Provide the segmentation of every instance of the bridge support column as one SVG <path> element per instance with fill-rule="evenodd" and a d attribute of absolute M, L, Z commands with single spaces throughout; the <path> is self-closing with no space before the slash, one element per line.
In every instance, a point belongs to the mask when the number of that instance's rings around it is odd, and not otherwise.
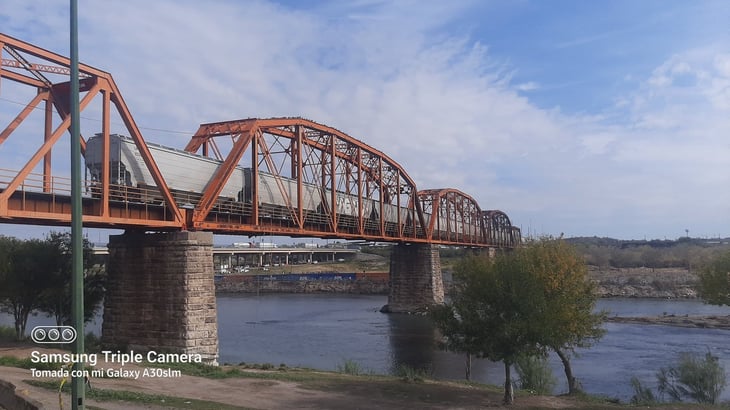
<path fill-rule="evenodd" d="M 440 262 L 439 249 L 437 245 L 423 244 L 398 244 L 392 247 L 390 262 L 390 292 L 387 304 L 382 311 L 395 313 L 400 312 L 420 312 L 425 310 L 431 305 L 444 303 L 444 290 Z"/>
<path fill-rule="evenodd" d="M 212 254 L 213 234 L 205 232 L 179 232 L 150 234 L 127 232 L 122 235 L 110 236 L 109 259 L 107 264 L 108 282 L 102 328 L 102 343 L 109 347 L 125 347 L 130 350 L 175 353 L 200 354 L 204 363 L 216 364 L 219 354 L 213 260 Z"/>

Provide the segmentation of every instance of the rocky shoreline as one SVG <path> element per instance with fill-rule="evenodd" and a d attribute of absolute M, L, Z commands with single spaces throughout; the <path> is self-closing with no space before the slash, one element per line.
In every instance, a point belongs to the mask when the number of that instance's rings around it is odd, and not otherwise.
<path fill-rule="evenodd" d="M 696 289 L 697 277 L 694 273 L 681 269 L 656 269 L 642 268 L 622 269 L 589 267 L 589 277 L 596 285 L 597 295 L 602 298 L 650 298 L 673 299 L 690 299 L 699 298 Z M 389 290 L 387 272 L 369 273 L 365 277 L 354 280 L 314 280 L 292 281 L 259 281 L 243 275 L 228 275 L 216 280 L 216 291 L 220 293 L 333 293 L 356 294 L 388 294 Z M 444 281 L 445 289 L 449 290 L 450 275 L 445 275 Z"/>
<path fill-rule="evenodd" d="M 236 280 L 241 278 L 229 277 L 215 283 L 216 289 L 216 293 L 226 294 L 227 293 L 244 293 L 249 294 L 272 293 L 329 293 L 352 294 L 387 295 L 389 291 L 389 286 L 387 281 L 366 279 L 350 280 L 272 281 Z"/>
<path fill-rule="evenodd" d="M 681 316 L 673 315 L 663 315 L 665 316 L 642 317 L 608 317 L 606 322 L 634 324 L 659 325 L 673 326 L 691 328 L 698 328 L 719 329 L 730 330 L 730 316 L 719 316 L 715 315 L 703 316 L 695 316 L 685 315 Z"/>
<path fill-rule="evenodd" d="M 699 297 L 696 288 L 698 279 L 695 274 L 685 269 L 670 268 L 666 269 L 635 268 L 627 269 L 605 268 L 589 267 L 589 277 L 596 285 L 596 290 L 599 297 L 604 298 L 616 297 L 641 298 L 684 299 L 693 299 Z"/>

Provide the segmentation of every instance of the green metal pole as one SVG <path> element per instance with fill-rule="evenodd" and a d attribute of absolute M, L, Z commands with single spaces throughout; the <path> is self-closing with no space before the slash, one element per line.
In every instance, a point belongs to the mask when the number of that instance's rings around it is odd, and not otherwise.
<path fill-rule="evenodd" d="M 78 14 L 77 0 L 70 0 L 70 48 L 71 70 L 70 86 L 71 128 L 71 172 L 72 234 L 72 318 L 77 335 L 73 350 L 77 354 L 84 353 L 84 340 L 83 265 L 82 218 L 81 185 L 81 174 L 80 163 L 81 159 L 80 134 L 78 45 Z M 85 409 L 85 381 L 83 377 L 78 375 L 84 367 L 84 363 L 75 363 L 73 368 L 77 371 L 77 376 L 72 378 L 72 409 Z"/>

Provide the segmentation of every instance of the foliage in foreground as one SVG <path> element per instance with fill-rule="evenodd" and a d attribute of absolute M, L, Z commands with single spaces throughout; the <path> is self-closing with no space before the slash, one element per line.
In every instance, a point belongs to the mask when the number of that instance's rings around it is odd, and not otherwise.
<path fill-rule="evenodd" d="M 690 399 L 700 403 L 715 404 L 726 386 L 726 377 L 724 368 L 720 365 L 718 357 L 714 356 L 708 351 L 703 357 L 695 353 L 681 353 L 677 365 L 666 368 L 661 368 L 657 375 L 659 385 L 658 389 L 661 395 L 667 394 L 672 401 L 679 401 Z"/>
<path fill-rule="evenodd" d="M 519 387 L 523 390 L 528 390 L 537 394 L 544 395 L 548 395 L 552 394 L 557 382 L 550 367 L 547 356 L 530 356 L 520 355 L 515 362 L 515 369 L 519 377 Z"/>
<path fill-rule="evenodd" d="M 704 404 L 716 404 L 726 385 L 726 377 L 724 368 L 720 364 L 718 358 L 708 351 L 704 356 L 694 353 L 685 352 L 680 354 L 676 366 L 662 367 L 656 374 L 658 385 L 656 395 L 650 388 L 646 387 L 635 377 L 631 377 L 631 383 L 634 394 L 631 400 L 632 404 L 647 405 L 657 403 L 667 398 L 673 402 L 680 402 L 687 399 Z"/>
<path fill-rule="evenodd" d="M 654 404 L 658 402 L 657 398 L 651 389 L 652 388 L 645 387 L 637 377 L 633 376 L 631 377 L 630 382 L 632 389 L 634 393 L 630 401 L 633 405 L 649 405 Z"/>
<path fill-rule="evenodd" d="M 337 371 L 340 373 L 352 375 L 359 375 L 365 373 L 361 365 L 357 362 L 353 360 L 348 359 L 337 365 Z"/>
<path fill-rule="evenodd" d="M 545 355 L 549 349 L 556 351 L 564 365 L 570 393 L 577 393 L 577 384 L 570 365 L 569 354 L 577 347 L 587 347 L 603 335 L 602 325 L 605 313 L 594 313 L 596 298 L 592 283 L 587 280 L 585 263 L 565 241 L 545 238 L 507 253 L 500 253 L 491 259 L 475 256 L 467 257 L 456 266 L 454 276 L 456 289 L 451 302 L 433 309 L 431 316 L 444 337 L 443 345 L 446 349 L 503 362 L 505 370 L 505 403 L 512 403 L 513 397 L 510 369 L 520 355 Z"/>
<path fill-rule="evenodd" d="M 398 364 L 395 369 L 395 376 L 399 378 L 403 381 L 409 383 L 417 383 L 425 381 L 428 376 L 426 371 L 422 369 L 418 369 L 404 364 Z"/>

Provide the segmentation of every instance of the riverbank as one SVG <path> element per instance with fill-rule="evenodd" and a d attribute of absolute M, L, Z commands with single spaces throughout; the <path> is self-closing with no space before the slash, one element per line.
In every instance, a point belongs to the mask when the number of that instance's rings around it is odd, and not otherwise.
<path fill-rule="evenodd" d="M 173 369 L 178 369 L 182 372 L 174 377 L 144 378 L 96 378 L 91 380 L 93 389 L 88 392 L 86 405 L 99 409 L 155 409 L 178 408 L 177 402 L 186 408 L 201 409 L 223 408 L 228 409 L 287 409 L 302 408 L 335 409 L 347 408 L 416 409 L 475 409 L 480 408 L 501 409 L 502 392 L 499 387 L 472 383 L 423 379 L 416 375 L 404 375 L 400 377 L 350 374 L 281 367 L 268 370 L 253 369 L 249 366 L 223 366 L 216 368 L 193 365 L 169 365 Z M 50 378 L 32 378 L 27 368 L 0 366 L 0 379 L 13 385 L 18 396 L 31 399 L 42 408 L 56 408 L 59 403 L 57 388 L 59 380 Z M 600 409 L 629 408 L 592 397 L 538 396 L 518 390 L 515 402 L 510 408 L 555 409 L 561 408 Z M 30 347 L 0 347 L 0 356 L 27 358 L 30 353 Z M 149 367 L 126 364 L 127 369 L 143 371 Z M 62 394 L 65 409 L 70 407 L 68 392 Z M 652 406 L 657 409 L 675 409 L 676 405 Z M 683 409 L 704 408 L 692 405 L 681 405 Z M 52 352 L 51 348 L 41 351 Z M 107 367 L 114 364 L 102 363 Z"/>
<path fill-rule="evenodd" d="M 600 268 L 593 266 L 589 266 L 588 273 L 589 278 L 595 283 L 598 296 L 604 298 L 618 297 L 639 298 L 688 299 L 693 299 L 699 297 L 696 288 L 698 278 L 696 274 L 685 269 L 671 268 L 654 269 L 648 268 Z"/>
<path fill-rule="evenodd" d="M 730 330 L 730 316 L 719 316 L 715 315 L 703 316 L 693 316 L 685 315 L 681 316 L 673 315 L 665 315 L 661 316 L 635 317 L 611 317 L 607 318 L 607 322 L 651 325 L 661 325 L 682 327 L 691 328 L 698 328 L 719 329 Z"/>
<path fill-rule="evenodd" d="M 346 264 L 339 264 L 326 267 L 324 272 L 300 271 L 299 267 L 291 267 L 284 273 L 276 273 L 260 272 L 256 274 L 234 274 L 216 276 L 216 292 L 221 293 L 328 293 L 384 295 L 389 293 L 388 274 L 387 269 L 380 271 L 356 271 Z M 600 268 L 591 266 L 588 270 L 588 276 L 596 285 L 597 295 L 602 298 L 615 298 L 619 297 L 636 298 L 693 299 L 698 297 L 696 286 L 698 277 L 685 269 L 660 269 L 638 268 L 623 269 L 611 268 Z M 451 273 L 445 270 L 444 283 L 448 290 L 451 279 Z"/>
<path fill-rule="evenodd" d="M 314 273 L 258 275 L 228 275 L 217 277 L 215 281 L 216 292 L 220 294 L 230 294 L 239 293 L 250 294 L 273 293 L 326 293 L 372 295 L 387 295 L 389 291 L 388 272 L 364 272 L 359 274 L 349 273 Z"/>

